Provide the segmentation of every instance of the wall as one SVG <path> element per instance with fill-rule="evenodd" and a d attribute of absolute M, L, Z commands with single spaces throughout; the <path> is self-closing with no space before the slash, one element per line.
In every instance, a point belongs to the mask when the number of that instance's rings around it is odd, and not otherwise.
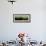
<path fill-rule="evenodd" d="M 0 40 L 11 40 L 12 38 L 12 40 L 16 38 L 18 33 L 21 32 L 25 32 L 31 34 L 31 38 L 38 41 L 42 40 L 46 40 L 45 34 L 46 36 L 46 30 L 45 32 L 46 28 L 46 20 L 45 22 L 46 18 L 46 15 L 45 10 L 46 12 L 45 5 L 45 0 L 17 0 L 13 5 L 9 2 L 6 0 L 0 0 Z M 18 14 L 27 13 L 31 14 L 31 23 L 13 23 L 13 13 Z"/>

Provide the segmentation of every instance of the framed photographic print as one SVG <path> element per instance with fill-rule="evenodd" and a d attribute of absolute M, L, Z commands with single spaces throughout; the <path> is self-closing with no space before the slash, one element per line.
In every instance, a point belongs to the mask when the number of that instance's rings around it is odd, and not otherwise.
<path fill-rule="evenodd" d="M 16 23 L 30 23 L 31 21 L 31 15 L 29 14 L 13 14 L 13 22 Z"/>

